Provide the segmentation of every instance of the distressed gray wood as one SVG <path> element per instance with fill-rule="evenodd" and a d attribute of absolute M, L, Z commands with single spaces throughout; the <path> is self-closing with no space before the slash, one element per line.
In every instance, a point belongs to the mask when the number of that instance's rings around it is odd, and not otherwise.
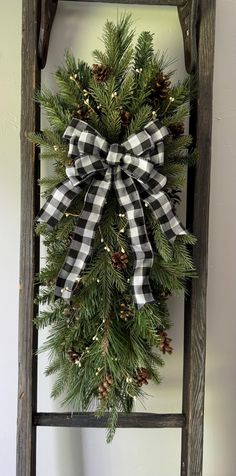
<path fill-rule="evenodd" d="M 72 413 L 36 413 L 33 417 L 33 421 L 34 425 L 39 426 L 70 427 L 95 428 L 105 428 L 107 425 L 107 415 L 98 419 L 92 412 Z M 185 424 L 185 417 L 181 414 L 167 414 L 145 413 L 141 413 L 132 413 L 128 415 L 123 413 L 119 414 L 118 422 L 117 426 L 120 428 L 183 428 Z"/>
<path fill-rule="evenodd" d="M 34 313 L 34 277 L 38 264 L 38 247 L 34 233 L 34 227 L 33 223 L 37 201 L 36 195 L 37 153 L 33 145 L 29 143 L 26 136 L 29 131 L 37 130 L 39 126 L 39 112 L 33 100 L 35 88 L 39 88 L 39 71 L 37 65 L 38 0 L 23 0 L 22 5 L 22 100 L 21 127 L 21 206 L 20 283 L 19 312 L 19 365 L 18 388 L 18 415 L 17 438 L 17 455 L 16 472 L 17 476 L 35 476 L 36 472 L 35 456 L 36 452 L 36 429 L 32 424 L 32 412 L 36 411 L 37 393 L 37 361 L 33 354 L 33 349 L 37 348 L 37 333 L 32 324 L 32 320 Z"/>
<path fill-rule="evenodd" d="M 41 6 L 40 25 L 38 43 L 38 57 L 40 68 L 43 69 L 46 63 L 50 37 L 52 27 L 57 8 L 58 0 L 41 0 Z"/>
<path fill-rule="evenodd" d="M 99 4 L 100 3 L 129 4 L 144 5 L 152 5 L 173 6 L 181 6 L 185 4 L 187 0 L 123 0 L 120 2 L 117 0 L 99 0 Z M 80 2 L 83 0 L 58 0 L 61 1 L 65 1 Z M 88 2 L 94 3 L 98 3 L 98 1 L 96 0 L 88 0 Z"/>
<path fill-rule="evenodd" d="M 193 280 L 190 299 L 186 302 L 185 323 L 184 376 L 183 399 L 183 412 L 186 416 L 186 426 L 182 434 L 182 449 L 181 476 L 202 476 L 203 444 L 204 393 L 205 381 L 205 358 L 206 336 L 206 301 L 208 254 L 208 236 L 210 184 L 211 150 L 212 118 L 212 104 L 214 57 L 215 5 L 215 0 L 201 0 L 201 5 L 199 31 L 199 48 L 198 71 L 199 83 L 197 107 L 197 144 L 199 156 L 194 183 L 194 202 L 193 231 L 197 238 L 198 242 L 193 251 L 193 258 L 198 271 L 199 279 Z"/>
<path fill-rule="evenodd" d="M 186 0 L 183 5 L 178 7 L 178 12 L 183 35 L 185 62 L 186 71 L 190 74 L 194 72 L 196 68 L 197 62 L 197 38 L 196 36 L 198 23 L 199 5 L 199 0 Z"/>

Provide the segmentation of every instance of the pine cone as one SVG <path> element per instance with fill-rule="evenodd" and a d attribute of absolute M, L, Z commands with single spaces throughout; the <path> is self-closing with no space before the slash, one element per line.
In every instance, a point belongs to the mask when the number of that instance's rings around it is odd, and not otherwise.
<path fill-rule="evenodd" d="M 56 282 L 51 279 L 50 279 L 45 282 L 46 286 L 50 287 L 54 285 L 55 283 Z"/>
<path fill-rule="evenodd" d="M 126 321 L 132 317 L 133 316 L 133 312 L 131 306 L 126 302 L 124 302 L 120 304 L 120 309 L 119 316 L 122 320 Z"/>
<path fill-rule="evenodd" d="M 184 124 L 182 123 L 177 123 L 175 124 L 171 124 L 169 125 L 169 129 L 171 133 L 174 137 L 177 137 L 183 134 L 184 134 L 185 129 L 184 128 Z"/>
<path fill-rule="evenodd" d="M 82 106 L 78 105 L 76 110 L 74 111 L 73 116 L 74 117 L 78 119 L 85 120 L 85 121 L 89 118 L 90 112 L 87 106 L 86 105 Z"/>
<path fill-rule="evenodd" d="M 70 245 L 73 238 L 73 233 L 72 232 L 70 233 L 69 234 L 67 238 L 67 244 Z"/>
<path fill-rule="evenodd" d="M 121 270 L 127 268 L 128 261 L 128 257 L 126 253 L 120 252 L 114 252 L 111 257 L 113 269 Z"/>
<path fill-rule="evenodd" d="M 110 391 L 113 384 L 113 378 L 110 374 L 106 375 L 104 379 L 101 383 L 98 389 L 98 397 L 99 399 L 106 398 L 108 395 Z"/>
<path fill-rule="evenodd" d="M 71 348 L 67 350 L 67 355 L 69 360 L 73 363 L 75 363 L 75 364 L 80 362 L 81 353 L 77 352 L 74 348 Z"/>
<path fill-rule="evenodd" d="M 171 338 L 167 337 L 167 333 L 164 331 L 159 331 L 159 334 L 161 338 L 161 343 L 160 341 L 159 347 L 162 353 L 165 354 L 165 353 L 172 354 L 173 349 L 170 344 L 172 340 Z"/>
<path fill-rule="evenodd" d="M 105 82 L 107 79 L 109 75 L 109 71 L 106 65 L 102 64 L 93 64 L 92 69 L 93 75 L 96 80 L 100 82 Z"/>
<path fill-rule="evenodd" d="M 128 111 L 122 110 L 120 116 L 121 116 L 121 120 L 122 124 L 124 127 L 128 127 L 131 121 L 131 113 Z"/>
<path fill-rule="evenodd" d="M 176 209 L 177 205 L 179 205 L 181 201 L 180 195 L 181 191 L 180 189 L 174 189 L 170 191 L 168 191 L 168 196 L 170 200 L 172 205 L 172 209 L 174 213 L 176 213 Z"/>
<path fill-rule="evenodd" d="M 152 85 L 152 97 L 155 99 L 164 100 L 168 98 L 170 92 L 170 88 L 171 82 L 168 75 L 167 75 L 162 72 L 160 72 L 155 79 Z"/>
<path fill-rule="evenodd" d="M 143 384 L 147 385 L 149 380 L 151 379 L 151 376 L 149 372 L 146 368 L 140 367 L 142 368 L 138 368 L 135 375 L 134 376 L 134 380 L 140 388 Z"/>

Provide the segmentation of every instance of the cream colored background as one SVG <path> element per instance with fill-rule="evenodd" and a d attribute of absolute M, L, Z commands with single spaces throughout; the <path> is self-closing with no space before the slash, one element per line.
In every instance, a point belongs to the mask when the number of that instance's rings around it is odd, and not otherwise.
<path fill-rule="evenodd" d="M 234 322 L 235 296 L 235 251 L 234 188 L 236 168 L 234 154 L 235 146 L 234 131 L 236 119 L 235 104 L 235 35 L 234 20 L 236 12 L 236 5 L 231 1 L 218 0 L 217 7 L 215 78 L 214 89 L 214 110 L 209 262 L 206 404 L 204 455 L 204 476 L 234 476 L 236 459 L 234 450 L 235 426 L 236 420 L 234 411 L 235 393 L 235 355 L 234 334 L 236 327 Z M 19 1 L 12 0 L 6 5 L 0 4 L 0 82 L 1 86 L 0 129 L 1 176 L 0 181 L 2 231 L 0 236 L 1 264 L 0 290 L 2 303 L 0 349 L 1 388 L 0 399 L 1 424 L 0 437 L 1 472 L 3 476 L 15 475 L 15 442 L 17 375 L 17 331 L 19 236 L 19 208 L 20 192 L 19 159 L 20 77 L 21 10 Z M 52 429 L 40 429 L 38 437 L 38 476 L 130 476 L 175 476 L 179 475 L 180 430 L 119 430 L 112 446 L 107 447 L 104 443 L 104 430 Z M 44 73 L 44 79 L 47 84 L 52 85 L 51 71 L 61 62 L 65 45 L 70 46 L 86 60 L 90 60 L 89 53 L 101 31 L 101 26 L 107 17 L 116 16 L 116 11 L 109 5 L 96 7 L 87 4 L 73 5 L 60 5 L 53 32 L 47 69 Z M 182 302 L 171 302 L 172 317 L 175 323 L 172 333 L 176 350 L 173 358 L 167 359 L 166 366 L 163 371 L 164 383 L 158 390 L 150 389 L 155 398 L 150 398 L 146 406 L 149 411 L 181 411 L 182 331 Z M 184 74 L 183 63 L 182 40 L 175 9 L 170 7 L 134 7 L 134 16 L 137 21 L 137 30 L 148 29 L 158 32 L 156 45 L 162 49 L 168 47 L 171 56 L 177 57 L 178 78 Z M 39 409 L 49 411 L 56 408 L 49 398 L 50 382 L 42 377 L 43 358 L 40 362 L 40 378 Z"/>

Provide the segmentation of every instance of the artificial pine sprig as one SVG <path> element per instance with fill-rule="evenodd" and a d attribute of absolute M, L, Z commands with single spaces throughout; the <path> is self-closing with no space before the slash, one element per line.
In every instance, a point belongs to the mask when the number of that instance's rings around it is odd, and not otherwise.
<path fill-rule="evenodd" d="M 111 441 L 114 435 L 119 412 L 131 412 L 135 399 L 145 397 L 145 386 L 151 379 L 158 384 L 161 379 L 159 370 L 163 365 L 162 353 L 172 353 L 172 348 L 166 332 L 170 326 L 167 297 L 173 293 L 183 291 L 187 279 L 196 276 L 189 249 L 195 240 L 192 235 L 180 236 L 172 246 L 162 231 L 160 225 L 148 208 L 144 207 L 146 225 L 155 256 L 150 278 L 156 303 L 146 305 L 138 311 L 134 306 L 130 286 L 133 267 L 133 257 L 127 232 L 127 219 L 114 194 L 110 192 L 93 245 L 93 254 L 81 277 L 76 283 L 72 300 L 69 304 L 60 299 L 54 302 L 54 288 L 57 275 L 61 267 L 73 236 L 73 229 L 82 209 L 86 190 L 85 186 L 84 192 L 75 200 L 56 228 L 49 232 L 44 224 L 37 225 L 37 231 L 42 237 L 47 250 L 45 264 L 36 278 L 41 287 L 38 303 L 48 306 L 41 308 L 34 324 L 39 328 L 49 327 L 49 336 L 39 352 L 48 351 L 49 363 L 46 374 L 55 376 L 52 392 L 54 398 L 62 397 L 62 405 L 70 405 L 74 411 L 93 409 L 97 417 L 109 412 L 107 441 Z M 87 122 L 98 130 L 110 143 L 121 142 L 133 133 L 137 133 L 151 120 L 157 118 L 169 128 L 170 134 L 165 140 L 165 164 L 161 171 L 168 178 L 164 190 L 174 207 L 180 202 L 180 193 L 184 184 L 186 165 L 196 160 L 196 151 L 191 150 L 192 138 L 184 132 L 184 121 L 188 118 L 189 79 L 171 85 L 172 72 L 168 69 L 172 63 L 164 54 L 154 52 L 152 33 L 142 32 L 133 48 L 134 32 L 130 15 L 123 15 L 116 24 L 109 21 L 105 23 L 103 38 L 104 50 L 94 50 L 94 63 L 91 67 L 82 61 L 77 61 L 69 51 L 65 52 L 65 63 L 54 73 L 58 89 L 57 95 L 44 88 L 36 97 L 49 117 L 50 128 L 42 133 L 30 135 L 30 140 L 41 147 L 41 157 L 54 162 L 54 176 L 41 179 L 46 198 L 54 186 L 65 178 L 65 168 L 67 161 L 68 144 L 62 138 L 64 131 L 74 116 Z"/>

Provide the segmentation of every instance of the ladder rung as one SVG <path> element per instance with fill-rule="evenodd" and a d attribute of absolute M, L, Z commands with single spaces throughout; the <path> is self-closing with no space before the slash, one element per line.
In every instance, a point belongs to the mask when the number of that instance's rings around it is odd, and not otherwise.
<path fill-rule="evenodd" d="M 97 418 L 93 412 L 83 412 L 79 413 L 37 413 L 33 414 L 33 425 L 36 426 L 72 427 L 95 428 L 105 428 L 107 424 L 108 414 L 106 414 L 102 417 Z M 183 428 L 185 425 L 185 414 L 171 414 L 143 413 L 137 412 L 129 414 L 121 413 L 120 412 L 117 426 L 121 428 Z"/>
<path fill-rule="evenodd" d="M 183 4 L 183 0 L 123 0 L 119 2 L 118 3 L 123 4 L 135 4 L 140 5 L 138 4 L 151 5 L 157 5 L 176 6 L 182 6 Z M 114 0 L 98 0 L 102 3 L 116 3 Z M 82 2 L 82 0 L 64 0 L 62 1 L 67 1 Z M 89 0 L 87 1 L 96 3 L 99 1 L 97 0 Z"/>

